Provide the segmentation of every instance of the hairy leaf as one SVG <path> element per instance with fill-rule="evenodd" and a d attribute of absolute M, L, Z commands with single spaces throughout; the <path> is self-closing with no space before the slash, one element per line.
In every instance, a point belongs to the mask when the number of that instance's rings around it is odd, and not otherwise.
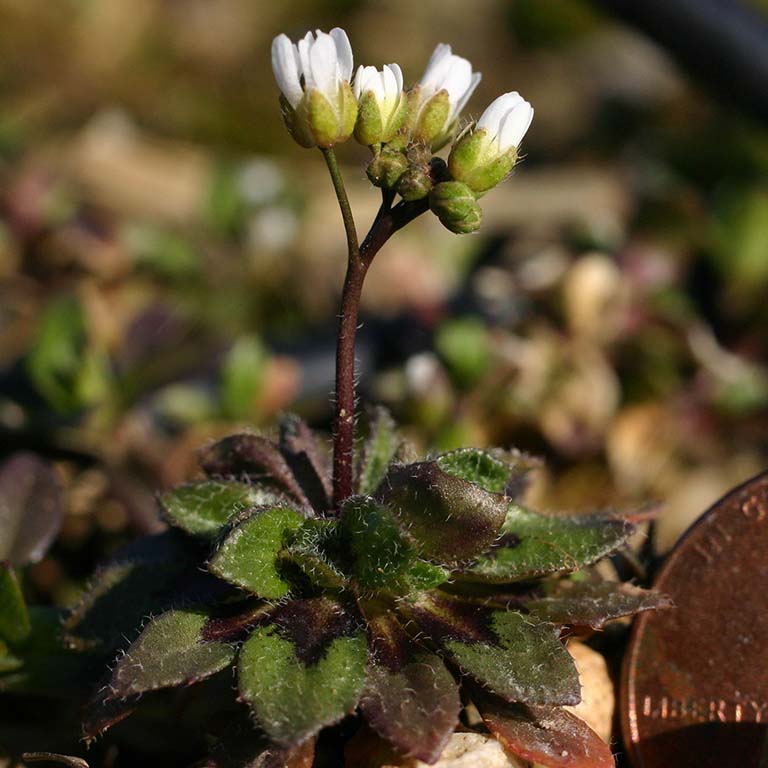
<path fill-rule="evenodd" d="M 64 516 L 60 484 L 53 469 L 34 455 L 27 453 L 18 453 L 0 465 L 0 561 L 6 561 L 17 567 L 41 560 L 59 530 Z"/>
<path fill-rule="evenodd" d="M 481 486 L 484 490 L 494 493 L 503 494 L 513 499 L 519 497 L 525 489 L 527 474 L 539 464 L 535 459 L 517 451 L 488 451 L 472 448 L 461 448 L 440 455 L 435 460 L 441 469 L 450 474 Z"/>
<path fill-rule="evenodd" d="M 237 514 L 250 507 L 279 503 L 285 499 L 276 491 L 260 486 L 254 486 L 243 483 L 218 481 L 203 481 L 179 486 L 161 495 L 159 501 L 163 516 L 170 524 L 180 528 L 193 535 L 215 536 L 224 525 Z"/>
<path fill-rule="evenodd" d="M 304 524 L 304 515 L 289 506 L 259 508 L 249 517 L 235 525 L 224 537 L 208 563 L 208 570 L 220 578 L 250 591 L 264 598 L 273 599 L 284 597 L 290 592 L 291 584 L 282 572 L 281 561 L 287 545 L 293 536 Z"/>
<path fill-rule="evenodd" d="M 357 474 L 357 492 L 362 495 L 373 494 L 386 475 L 390 464 L 394 459 L 401 444 L 401 440 L 396 430 L 396 426 L 392 418 L 386 409 L 380 407 L 375 409 L 373 416 L 370 422 L 369 433 L 358 461 Z"/>
<path fill-rule="evenodd" d="M 610 747 L 578 717 L 559 707 L 528 706 L 519 704 L 509 704 L 478 690 L 472 696 L 488 728 L 506 749 L 521 758 L 549 768 L 614 768 L 615 764 Z"/>
<path fill-rule="evenodd" d="M 257 628 L 243 646 L 238 663 L 238 678 L 241 697 L 249 704 L 264 731 L 275 741 L 283 745 L 299 744 L 324 726 L 336 722 L 356 707 L 364 682 L 368 652 L 365 634 L 340 605 L 324 598 L 291 601 L 275 614 L 273 624 Z"/>
<path fill-rule="evenodd" d="M 71 647 L 88 648 L 110 655 L 125 645 L 126 639 L 134 637 L 136 629 L 147 616 L 163 612 L 173 607 L 209 601 L 224 595 L 228 588 L 224 583 L 198 569 L 204 554 L 198 543 L 176 531 L 170 531 L 144 538 L 126 546 L 97 571 L 80 600 L 64 620 L 64 636 Z"/>
<path fill-rule="evenodd" d="M 607 582 L 562 582 L 551 596 L 535 599 L 525 605 L 530 614 L 540 620 L 562 625 L 584 626 L 599 630 L 607 621 L 624 616 L 633 615 L 641 612 L 672 607 L 673 603 L 669 597 L 661 593 L 642 589 L 630 584 Z"/>
<path fill-rule="evenodd" d="M 327 463 L 314 433 L 302 419 L 292 413 L 281 418 L 279 444 L 281 452 L 313 508 L 319 513 L 329 509 L 332 491 Z"/>
<path fill-rule="evenodd" d="M 117 699 L 162 688 L 193 684 L 222 670 L 234 660 L 235 652 L 231 645 L 220 642 L 205 642 L 200 635 L 210 616 L 201 610 L 172 610 L 150 621 L 138 638 L 117 662 L 110 680 L 108 698 Z"/>
<path fill-rule="evenodd" d="M 0 638 L 12 644 L 21 643 L 29 634 L 31 627 L 29 615 L 19 583 L 14 570 L 9 564 L 0 562 Z"/>
<path fill-rule="evenodd" d="M 395 512 L 410 541 L 420 554 L 443 564 L 461 562 L 477 556 L 494 542 L 504 521 L 508 505 L 502 496 L 488 492 L 477 485 L 443 471 L 435 461 L 395 467 L 388 473 L 376 496 Z"/>
<path fill-rule="evenodd" d="M 346 577 L 339 566 L 341 541 L 340 527 L 338 521 L 330 519 L 307 519 L 287 547 L 291 560 L 297 564 L 313 583 L 319 586 L 334 589 L 342 588 L 346 582 Z"/>
<path fill-rule="evenodd" d="M 406 608 L 430 639 L 444 648 L 463 671 L 480 681 L 505 699 L 538 704 L 577 704 L 580 700 L 580 686 L 574 662 L 560 641 L 558 630 L 554 625 L 534 620 L 514 610 L 498 611 L 442 593 L 427 593 Z"/>
<path fill-rule="evenodd" d="M 491 551 L 479 558 L 466 573 L 473 578 L 498 583 L 528 579 L 548 574 L 574 571 L 597 561 L 623 544 L 634 528 L 629 523 L 616 517 L 606 516 L 546 516 L 535 513 L 514 503 L 509 509 L 501 531 L 501 539 Z"/>
<path fill-rule="evenodd" d="M 455 727 L 461 706 L 457 684 L 441 659 L 415 645 L 392 615 L 383 615 L 371 620 L 368 625 L 371 656 L 366 682 L 360 701 L 361 711 L 377 733 L 395 746 L 400 754 L 430 763 L 438 758 Z"/>
<path fill-rule="evenodd" d="M 243 433 L 227 437 L 202 452 L 200 462 L 204 470 L 209 477 L 226 479 L 243 477 L 251 482 L 260 483 L 270 486 L 287 493 L 303 506 L 308 506 L 309 502 L 277 445 L 263 437 L 248 433 Z"/>

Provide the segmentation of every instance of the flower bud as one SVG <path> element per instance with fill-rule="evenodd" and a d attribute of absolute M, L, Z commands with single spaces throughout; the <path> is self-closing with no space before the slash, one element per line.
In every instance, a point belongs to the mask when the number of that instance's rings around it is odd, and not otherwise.
<path fill-rule="evenodd" d="M 465 234 L 473 232 L 479 229 L 482 217 L 482 211 L 471 189 L 460 181 L 446 181 L 438 184 L 431 190 L 429 199 L 430 209 L 436 214 L 443 225 L 452 232 L 459 234 Z"/>
<path fill-rule="evenodd" d="M 516 92 L 501 95 L 487 108 L 474 127 L 470 127 L 459 136 L 451 150 L 448 165 L 452 176 L 468 186 L 477 194 L 483 194 L 504 180 L 510 173 L 518 158 L 518 148 L 532 120 L 534 108 Z"/>
<path fill-rule="evenodd" d="M 392 150 L 387 146 L 372 159 L 366 170 L 367 176 L 374 186 L 386 189 L 393 189 L 408 167 L 408 161 L 402 152 Z"/>
<path fill-rule="evenodd" d="M 355 131 L 355 138 L 362 144 L 369 146 L 389 142 L 394 136 L 403 124 L 407 111 L 407 100 L 403 92 L 403 76 L 400 68 L 396 63 L 385 66 L 380 72 L 373 67 L 359 67 L 354 82 L 354 93 L 359 103 L 359 109 Z"/>
<path fill-rule="evenodd" d="M 281 91 L 281 107 L 286 126 L 294 139 L 302 146 L 328 148 L 349 138 L 353 131 L 357 117 L 358 105 L 350 84 L 353 65 L 353 55 L 346 32 L 336 27 L 329 34 L 318 31 L 314 35 L 311 31 L 295 45 L 284 33 L 276 37 L 272 45 L 272 64 L 274 74 Z"/>
<path fill-rule="evenodd" d="M 399 180 L 397 186 L 397 191 L 404 200 L 409 202 L 422 199 L 427 196 L 432 188 L 432 180 L 430 175 L 428 166 L 416 165 L 411 165 L 402 175 Z"/>
<path fill-rule="evenodd" d="M 435 150 L 447 143 L 455 127 L 459 115 L 482 77 L 479 73 L 473 73 L 471 64 L 468 60 L 452 54 L 450 45 L 440 44 L 436 48 L 420 81 L 409 94 L 409 122 L 413 140 L 430 146 Z"/>

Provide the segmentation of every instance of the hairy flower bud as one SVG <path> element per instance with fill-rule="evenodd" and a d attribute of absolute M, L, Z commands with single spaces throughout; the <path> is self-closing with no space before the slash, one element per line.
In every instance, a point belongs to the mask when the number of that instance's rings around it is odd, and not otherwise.
<path fill-rule="evenodd" d="M 482 218 L 482 211 L 471 189 L 460 181 L 446 181 L 438 184 L 431 190 L 429 198 L 430 209 L 436 214 L 443 225 L 452 232 L 459 234 L 466 234 L 476 231 L 480 226 Z"/>
<path fill-rule="evenodd" d="M 518 148 L 531 123 L 534 110 L 516 91 L 502 95 L 492 102 L 474 126 L 467 129 L 455 142 L 450 154 L 448 164 L 452 176 L 467 185 L 477 194 L 483 194 L 498 184 L 510 173 L 518 158 Z"/>
<path fill-rule="evenodd" d="M 400 178 L 397 185 L 397 191 L 404 200 L 409 202 L 422 199 L 428 195 L 432 187 L 432 180 L 429 171 L 429 166 L 415 165 L 411 165 Z"/>
<path fill-rule="evenodd" d="M 480 80 L 482 75 L 473 72 L 469 61 L 453 54 L 449 45 L 441 44 L 436 47 L 421 79 L 409 94 L 409 121 L 413 140 L 430 146 L 434 149 L 438 149 L 448 141 L 455 127 L 458 117 Z"/>
<path fill-rule="evenodd" d="M 367 176 L 374 186 L 386 189 L 394 189 L 398 181 L 408 167 L 408 160 L 402 152 L 386 147 L 373 158 L 366 169 Z"/>
<path fill-rule="evenodd" d="M 330 33 L 310 32 L 295 45 L 284 33 L 274 38 L 272 45 L 272 64 L 274 75 L 282 94 L 281 101 L 282 113 L 289 131 L 295 140 L 303 146 L 328 148 L 349 138 L 354 129 L 358 111 L 358 105 L 350 83 L 353 66 L 353 55 L 347 35 L 342 29 L 334 28 Z"/>
<path fill-rule="evenodd" d="M 380 72 L 374 67 L 359 67 L 354 80 L 354 93 L 358 100 L 359 109 L 355 131 L 355 138 L 362 144 L 369 146 L 389 142 L 403 124 L 407 110 L 407 100 L 403 91 L 403 78 L 400 66 L 394 63 L 384 66 Z"/>

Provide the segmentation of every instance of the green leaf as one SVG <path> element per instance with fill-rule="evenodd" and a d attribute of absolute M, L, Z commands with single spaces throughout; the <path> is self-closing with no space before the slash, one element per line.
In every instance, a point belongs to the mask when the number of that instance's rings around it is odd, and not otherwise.
<path fill-rule="evenodd" d="M 387 614 L 372 619 L 368 625 L 371 656 L 366 682 L 360 701 L 361 711 L 377 733 L 394 745 L 403 757 L 413 757 L 431 764 L 438 758 L 455 727 L 461 707 L 457 683 L 440 658 L 423 650 L 410 639 L 393 616 Z"/>
<path fill-rule="evenodd" d="M 435 460 L 440 469 L 449 474 L 479 485 L 485 490 L 492 493 L 503 494 L 509 497 L 516 497 L 524 490 L 527 473 L 538 465 L 537 460 L 525 454 L 515 451 L 488 451 L 472 448 L 461 448 L 439 455 Z"/>
<path fill-rule="evenodd" d="M 23 665 L 23 660 L 17 656 L 13 654 L 6 644 L 0 639 L 0 675 L 20 669 Z M 2 685 L 0 682 L 0 690 L 2 690 Z"/>
<path fill-rule="evenodd" d="M 392 418 L 386 409 L 379 407 L 375 411 L 370 423 L 369 434 L 364 444 L 362 452 L 359 458 L 357 470 L 357 493 L 364 495 L 373 494 L 386 475 L 390 465 L 394 459 L 402 442 L 396 430 L 396 426 Z"/>
<path fill-rule="evenodd" d="M 42 558 L 60 529 L 64 514 L 61 489 L 57 475 L 51 467 L 30 453 L 17 453 L 0 466 L 0 561 L 7 561 L 13 566 L 22 566 L 38 561 Z"/>
<path fill-rule="evenodd" d="M 241 697 L 249 704 L 260 724 L 270 738 L 282 745 L 299 744 L 325 726 L 337 722 L 356 707 L 364 683 L 368 652 L 365 634 L 339 605 L 323 598 L 289 602 L 274 618 L 274 624 L 257 628 L 243 646 L 238 663 L 238 678 Z"/>
<path fill-rule="evenodd" d="M 577 704 L 580 700 L 579 678 L 573 660 L 559 639 L 559 631 L 554 625 L 537 621 L 514 610 L 498 611 L 442 593 L 432 592 L 422 595 L 418 602 L 404 607 L 429 637 L 445 649 L 461 669 L 507 700 L 538 704 Z"/>
<path fill-rule="evenodd" d="M 309 501 L 277 445 L 263 437 L 248 433 L 243 433 L 227 437 L 202 452 L 200 462 L 208 477 L 228 479 L 244 477 L 250 482 L 263 484 L 284 492 L 304 506 L 309 506 Z"/>
<path fill-rule="evenodd" d="M 41 318 L 37 337 L 28 355 L 27 366 L 30 377 L 36 388 L 55 409 L 63 413 L 70 413 L 99 401 L 106 393 L 108 375 L 104 357 L 88 343 L 84 317 L 79 301 L 73 296 L 64 296 L 53 301 L 45 309 Z"/>
<path fill-rule="evenodd" d="M 519 505 L 511 505 L 501 531 L 501 540 L 495 548 L 481 557 L 464 573 L 469 577 L 484 581 L 500 583 L 527 579 L 548 574 L 575 571 L 593 563 L 620 547 L 631 533 L 634 527 L 617 517 L 605 516 L 546 516 L 535 513 Z"/>
<path fill-rule="evenodd" d="M 642 589 L 627 583 L 600 582 L 596 583 L 584 582 L 562 581 L 554 594 L 528 602 L 525 607 L 536 619 L 562 625 L 584 626 L 599 630 L 608 621 L 624 616 L 631 615 L 650 610 L 665 609 L 673 606 L 672 600 L 662 593 Z"/>
<path fill-rule="evenodd" d="M 20 585 L 13 569 L 9 564 L 0 562 L 0 638 L 12 644 L 18 644 L 26 638 L 31 629 L 30 618 Z"/>
<path fill-rule="evenodd" d="M 333 589 L 343 588 L 346 583 L 346 575 L 342 572 L 339 562 L 341 558 L 341 535 L 338 521 L 330 519 L 313 519 L 305 521 L 287 548 L 291 560 L 297 564 L 313 583 L 321 587 Z"/>
<path fill-rule="evenodd" d="M 240 483 L 209 480 L 180 486 L 160 495 L 159 502 L 163 516 L 170 524 L 180 528 L 193 535 L 213 536 L 232 518 L 247 508 L 277 503 L 284 499 L 272 489 Z"/>
<path fill-rule="evenodd" d="M 245 336 L 236 340 L 224 359 L 221 372 L 221 402 L 224 415 L 233 419 L 245 419 L 254 414 L 256 399 L 262 390 L 268 356 L 266 349 L 256 336 Z"/>
<path fill-rule="evenodd" d="M 506 703 L 478 689 L 471 695 L 488 729 L 509 752 L 524 760 L 549 768 L 615 768 L 615 763 L 611 748 L 582 720 L 569 712 L 558 707 L 530 706 Z"/>
<path fill-rule="evenodd" d="M 293 536 L 302 526 L 305 520 L 302 514 L 290 506 L 263 508 L 255 511 L 252 515 L 236 525 L 226 534 L 208 563 L 208 570 L 220 578 L 268 599 L 276 599 L 288 596 L 292 585 L 286 578 L 281 567 L 286 548 Z"/>
<path fill-rule="evenodd" d="M 117 699 L 163 688 L 193 684 L 224 669 L 234 660 L 235 651 L 229 644 L 218 642 L 204 642 L 200 635 L 210 616 L 203 610 L 172 610 L 150 621 L 137 639 L 116 663 L 109 684 L 109 698 Z"/>
<path fill-rule="evenodd" d="M 489 548 L 496 539 L 504 521 L 508 503 L 501 495 L 489 493 L 477 485 L 443 471 L 436 462 L 430 461 L 395 467 L 391 470 L 377 492 L 377 498 L 395 512 L 409 541 L 422 556 L 445 565 L 469 560 Z"/>

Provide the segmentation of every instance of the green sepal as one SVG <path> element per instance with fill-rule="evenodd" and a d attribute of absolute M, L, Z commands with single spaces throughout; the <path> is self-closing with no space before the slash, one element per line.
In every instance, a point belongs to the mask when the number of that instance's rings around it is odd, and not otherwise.
<path fill-rule="evenodd" d="M 430 208 L 446 228 L 457 234 L 466 234 L 476 231 L 480 226 L 482 218 L 482 211 L 473 192 L 467 185 L 457 181 L 445 181 L 434 186 L 429 195 Z"/>
<path fill-rule="evenodd" d="M 368 178 L 374 186 L 386 189 L 394 189 L 398 181 L 408 167 L 408 161 L 404 153 L 387 146 L 372 159 L 367 167 L 366 172 Z"/>
<path fill-rule="evenodd" d="M 282 117 L 291 137 L 301 146 L 305 148 L 311 148 L 315 146 L 315 140 L 310 129 L 308 114 L 308 105 L 306 96 L 304 96 L 297 106 L 295 111 L 283 94 L 279 97 Z"/>
<path fill-rule="evenodd" d="M 369 432 L 358 461 L 356 476 L 356 483 L 357 493 L 364 495 L 373 494 L 384 478 L 402 443 L 394 421 L 388 411 L 383 408 L 377 408 L 370 421 Z"/>
<path fill-rule="evenodd" d="M 490 547 L 497 538 L 506 514 L 508 502 L 500 495 L 487 492 L 477 485 L 443 471 L 435 461 L 427 461 L 392 468 L 377 493 L 377 498 L 394 511 L 408 540 L 420 555 L 443 565 L 458 563 L 473 558 Z"/>
<path fill-rule="evenodd" d="M 297 744 L 312 736 L 323 727 L 336 722 L 356 708 L 365 680 L 368 652 L 365 633 L 341 606 L 325 598 L 316 598 L 311 600 L 293 601 L 282 607 L 282 613 L 276 613 L 274 623 L 256 629 L 242 647 L 238 662 L 238 685 L 241 697 L 251 708 L 259 724 L 272 740 L 282 745 Z"/>
<path fill-rule="evenodd" d="M 420 86 L 416 86 L 409 94 L 409 112 L 412 116 L 413 121 L 412 128 L 412 141 L 436 148 L 440 145 L 444 144 L 446 140 L 446 126 L 450 113 L 450 99 L 447 89 L 440 90 L 420 106 Z"/>
<path fill-rule="evenodd" d="M 502 153 L 495 152 L 492 144 L 488 139 L 486 129 L 466 130 L 456 141 L 449 156 L 448 166 L 453 178 L 467 185 L 474 193 L 481 195 L 496 186 L 508 176 L 517 161 L 518 153 L 516 148 L 512 147 Z"/>
<path fill-rule="evenodd" d="M 633 530 L 633 526 L 620 518 L 609 516 L 547 516 L 535 513 L 520 505 L 511 504 L 502 528 L 500 541 L 490 552 L 480 557 L 464 574 L 469 578 L 496 583 L 524 580 L 550 574 L 576 571 L 595 562 L 621 546 Z"/>
<path fill-rule="evenodd" d="M 427 197 L 433 185 L 428 166 L 414 165 L 410 165 L 400 177 L 396 186 L 396 190 L 401 197 L 407 202 L 413 202 Z"/>
<path fill-rule="evenodd" d="M 384 141 L 384 126 L 378 100 L 371 90 L 364 92 L 358 102 L 358 113 L 354 131 L 355 138 L 360 143 L 366 146 L 376 145 Z"/>
<path fill-rule="evenodd" d="M 300 512 L 289 506 L 257 508 L 250 516 L 233 526 L 222 538 L 207 565 L 208 570 L 218 577 L 267 599 L 277 599 L 287 596 L 291 590 L 291 583 L 285 576 L 281 567 L 287 546 L 306 520 Z"/>
<path fill-rule="evenodd" d="M 247 508 L 277 503 L 285 500 L 280 494 L 272 489 L 235 482 L 209 480 L 179 486 L 159 496 L 158 501 L 164 519 L 170 524 L 191 534 L 206 537 L 215 536 L 226 523 Z"/>
<path fill-rule="evenodd" d="M 4 640 L 13 645 L 23 642 L 30 632 L 31 628 L 29 614 L 15 570 L 7 563 L 0 562 L 0 639 Z"/>
<path fill-rule="evenodd" d="M 347 585 L 346 577 L 338 563 L 341 558 L 341 535 L 339 522 L 331 519 L 311 519 L 304 522 L 287 548 L 290 558 L 307 576 L 317 586 L 329 589 L 342 589 Z"/>
<path fill-rule="evenodd" d="M 231 664 L 235 656 L 235 650 L 230 644 L 219 642 L 205 642 L 201 636 L 203 628 L 210 617 L 207 612 L 200 610 L 172 610 L 150 620 L 140 635 L 117 661 L 108 684 L 109 690 L 108 698 L 117 699 L 164 688 L 193 684 L 222 670 Z"/>

